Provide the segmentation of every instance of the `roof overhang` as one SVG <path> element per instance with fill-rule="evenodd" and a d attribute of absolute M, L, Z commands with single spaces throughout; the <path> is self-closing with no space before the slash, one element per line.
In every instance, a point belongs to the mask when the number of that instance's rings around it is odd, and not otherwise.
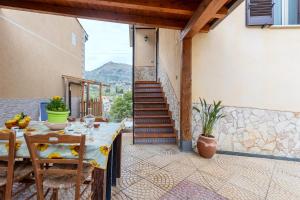
<path fill-rule="evenodd" d="M 233 5 L 240 0 L 157 0 L 151 0 L 147 1 L 143 0 L 46 0 L 0 0 L 0 7 L 52 14 L 74 17 L 100 20 L 114 22 L 156 27 L 183 30 L 183 36 L 192 37 L 195 33 L 202 32 L 206 32 L 226 16 Z"/>

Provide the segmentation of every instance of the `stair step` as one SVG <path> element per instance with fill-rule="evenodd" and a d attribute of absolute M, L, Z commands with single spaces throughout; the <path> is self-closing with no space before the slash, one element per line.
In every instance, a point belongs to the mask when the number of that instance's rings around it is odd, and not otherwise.
<path fill-rule="evenodd" d="M 148 89 L 146 88 L 152 89 L 157 88 L 161 88 L 161 86 L 159 85 L 135 85 L 135 89 Z"/>
<path fill-rule="evenodd" d="M 152 134 L 146 133 L 134 133 L 134 137 L 139 138 L 176 138 L 176 134 L 174 133 L 150 133 Z"/>
<path fill-rule="evenodd" d="M 174 131 L 174 127 L 135 127 L 135 128 L 134 132 L 137 133 L 147 133 L 151 134 L 156 133 L 173 133 Z"/>
<path fill-rule="evenodd" d="M 137 93 L 139 94 L 135 94 L 134 97 L 137 98 L 135 97 L 140 98 L 156 98 L 154 97 L 159 98 L 163 98 L 164 96 L 164 94 L 162 93 Z"/>
<path fill-rule="evenodd" d="M 136 119 L 141 118 L 141 119 L 148 118 L 170 118 L 170 116 L 168 115 L 139 115 L 134 117 L 135 119 L 138 118 Z"/>
<path fill-rule="evenodd" d="M 172 127 L 173 129 L 173 124 L 135 124 L 135 127 L 138 128 L 155 128 L 168 127 Z"/>
<path fill-rule="evenodd" d="M 135 102 L 156 102 L 161 101 L 159 102 L 164 102 L 166 101 L 164 97 L 134 97 Z"/>
<path fill-rule="evenodd" d="M 160 87 L 150 88 L 146 87 L 144 88 L 136 88 L 135 87 L 134 92 L 139 93 L 143 93 L 146 92 L 144 93 L 149 92 L 163 92 L 162 88 Z"/>
<path fill-rule="evenodd" d="M 134 108 L 134 111 L 168 111 L 168 108 Z"/>
<path fill-rule="evenodd" d="M 167 110 L 145 110 L 141 111 L 134 111 L 134 114 L 137 115 L 168 115 L 169 113 L 169 111 Z"/>
<path fill-rule="evenodd" d="M 154 83 L 161 84 L 159 82 L 155 81 L 135 81 L 135 84 L 150 84 Z"/>
<path fill-rule="evenodd" d="M 164 118 L 135 118 L 134 121 L 135 125 L 142 124 L 168 124 L 173 123 L 173 119 L 169 118 L 171 117 L 168 117 Z"/>
<path fill-rule="evenodd" d="M 166 104 L 166 102 L 156 101 L 158 102 L 134 102 L 134 104 Z"/>
<path fill-rule="evenodd" d="M 153 88 L 153 87 L 157 88 L 161 88 L 161 85 L 156 83 L 151 83 L 153 84 L 135 84 L 135 88 Z"/>
<path fill-rule="evenodd" d="M 164 103 L 156 103 L 154 104 L 145 103 L 141 104 L 134 104 L 134 107 L 135 109 L 140 108 L 168 108 L 168 104 Z"/>

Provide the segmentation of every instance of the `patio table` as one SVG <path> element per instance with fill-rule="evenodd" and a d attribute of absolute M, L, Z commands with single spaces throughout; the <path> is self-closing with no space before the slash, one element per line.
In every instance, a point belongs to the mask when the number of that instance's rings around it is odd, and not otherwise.
<path fill-rule="evenodd" d="M 80 122 L 73 122 L 68 129 L 73 129 L 73 131 L 64 134 L 80 134 L 78 133 L 86 134 L 86 146 L 84 158 L 84 161 L 89 163 L 95 167 L 92 175 L 93 179 L 92 190 L 92 199 L 110 199 L 111 185 L 115 185 L 116 179 L 120 177 L 121 147 L 121 131 L 124 127 L 124 123 L 100 123 L 100 127 L 96 129 L 92 128 L 89 132 Z M 39 144 L 38 148 L 40 156 L 44 158 L 73 158 L 78 155 L 76 146 L 64 145 L 53 145 L 49 146 L 46 144 Z M 30 156 L 23 134 L 16 134 L 16 158 L 29 158 Z M 35 129 L 31 134 L 45 134 L 51 132 L 44 124 L 43 122 L 32 122 L 29 127 Z M 0 155 L 7 155 L 7 144 L 0 141 Z"/>

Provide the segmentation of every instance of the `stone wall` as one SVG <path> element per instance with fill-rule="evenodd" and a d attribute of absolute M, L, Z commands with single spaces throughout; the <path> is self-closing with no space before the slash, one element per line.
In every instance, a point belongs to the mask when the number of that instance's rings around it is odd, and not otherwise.
<path fill-rule="evenodd" d="M 16 114 L 22 112 L 23 112 L 28 115 L 34 120 L 39 120 L 39 110 L 40 102 L 49 100 L 47 99 L 5 99 L 1 98 L 0 101 L 0 127 L 2 126 L 7 119 L 11 118 Z"/>
<path fill-rule="evenodd" d="M 156 81 L 156 67 L 150 66 L 135 66 L 135 73 L 134 71 L 135 75 L 135 81 Z"/>
<path fill-rule="evenodd" d="M 40 108 L 40 102 L 50 101 L 47 99 L 40 98 L 32 99 L 6 99 L 0 98 L 0 127 L 4 124 L 7 119 L 11 118 L 16 114 L 22 112 L 23 112 L 28 115 L 31 116 L 32 120 L 39 120 Z M 79 107 L 80 97 L 72 97 L 72 116 L 77 117 L 79 117 Z"/>
<path fill-rule="evenodd" d="M 172 117 L 175 122 L 175 127 L 177 131 L 181 130 L 180 129 L 180 104 L 178 100 L 173 87 L 166 72 L 160 67 L 158 69 L 158 77 L 161 83 L 167 99 L 169 106 L 169 108 L 172 113 Z M 180 136 L 179 131 L 178 134 L 178 139 L 180 139 Z"/>
<path fill-rule="evenodd" d="M 289 112 L 257 109 L 253 108 L 231 107 L 225 107 L 223 111 L 226 116 L 225 118 L 221 119 L 214 129 L 214 134 L 218 142 L 218 150 L 227 151 L 246 153 L 268 155 L 295 158 L 300 158 L 300 113 Z M 195 147 L 198 136 L 201 131 L 201 121 L 199 115 L 193 110 L 192 134 L 193 132 L 193 146 Z M 194 103 L 195 106 L 200 104 Z"/>

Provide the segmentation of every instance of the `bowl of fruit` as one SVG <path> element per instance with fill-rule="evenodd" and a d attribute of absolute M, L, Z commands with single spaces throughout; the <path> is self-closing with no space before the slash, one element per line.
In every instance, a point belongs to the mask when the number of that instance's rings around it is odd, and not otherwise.
<path fill-rule="evenodd" d="M 16 127 L 16 126 L 20 128 L 21 129 L 25 129 L 29 124 L 31 120 L 30 116 L 26 115 L 22 112 L 23 113 L 20 113 L 14 116 L 14 118 L 10 119 L 5 122 L 5 125 L 7 129 L 11 129 L 12 127 Z"/>

